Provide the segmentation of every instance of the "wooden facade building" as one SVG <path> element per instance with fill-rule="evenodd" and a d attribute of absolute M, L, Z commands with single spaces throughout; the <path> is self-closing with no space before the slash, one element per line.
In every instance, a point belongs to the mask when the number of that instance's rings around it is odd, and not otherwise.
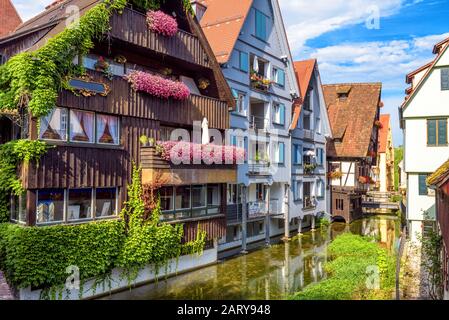
<path fill-rule="evenodd" d="M 376 166 L 378 143 L 379 120 L 381 103 L 381 83 L 349 83 L 347 84 L 332 84 L 323 86 L 325 99 L 332 130 L 333 139 L 327 144 L 328 178 L 330 205 L 331 212 L 333 217 L 342 217 L 348 223 L 362 216 L 362 197 L 374 185 L 372 167 Z"/>
<path fill-rule="evenodd" d="M 143 136 L 159 141 L 170 140 L 170 133 L 177 129 L 184 129 L 191 134 L 194 121 L 202 121 L 207 118 L 209 129 L 216 129 L 222 133 L 229 127 L 229 108 L 234 107 L 234 99 L 213 53 L 196 19 L 183 8 L 183 1 L 167 1 L 160 9 L 177 20 L 178 32 L 172 38 L 149 30 L 145 13 L 128 6 L 121 14 L 115 12 L 110 20 L 110 30 L 102 39 L 95 42 L 95 46 L 87 56 L 77 58 L 74 63 L 83 64 L 87 72 L 83 78 L 71 79 L 70 84 L 80 92 L 60 91 L 55 108 L 50 115 L 41 119 L 32 118 L 20 131 L 12 120 L 13 116 L 4 114 L 0 116 L 3 143 L 15 135 L 43 140 L 54 146 L 38 163 L 22 168 L 22 178 L 26 192 L 25 196 L 11 202 L 12 220 L 29 225 L 50 225 L 60 223 L 80 223 L 100 219 L 116 219 L 127 196 L 127 186 L 131 180 L 133 162 L 142 167 L 144 183 L 153 183 L 156 176 L 148 173 L 161 170 L 155 162 L 147 158 L 159 157 L 151 147 L 144 148 L 139 140 Z M 186 241 L 195 237 L 198 226 L 207 232 L 209 241 L 225 235 L 226 183 L 235 178 L 235 166 L 182 165 L 170 172 L 171 163 L 158 159 L 168 170 L 166 174 L 177 174 L 178 180 L 172 179 L 163 185 L 161 199 L 164 219 L 170 223 L 184 222 Z M 81 15 L 101 1 L 91 0 L 65 0 L 48 7 L 45 12 L 19 26 L 14 33 L 0 39 L 0 53 L 5 61 L 24 50 L 35 50 L 44 45 L 47 40 L 65 29 L 66 8 L 72 5 L 79 6 Z M 184 100 L 158 98 L 147 93 L 134 90 L 125 77 L 135 70 L 185 84 L 190 90 L 190 96 Z M 204 170 L 209 172 L 205 177 L 193 174 Z M 207 86 L 200 86 L 199 82 L 207 82 Z"/>

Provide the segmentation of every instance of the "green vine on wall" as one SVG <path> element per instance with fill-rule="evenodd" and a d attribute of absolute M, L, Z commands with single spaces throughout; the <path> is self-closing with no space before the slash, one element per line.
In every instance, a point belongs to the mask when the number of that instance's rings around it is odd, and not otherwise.
<path fill-rule="evenodd" d="M 52 38 L 43 47 L 31 52 L 23 52 L 13 57 L 5 64 L 0 67 L 0 110 L 17 110 L 19 106 L 28 107 L 34 117 L 45 116 L 54 108 L 59 91 L 64 88 L 68 88 L 67 78 L 72 76 L 82 74 L 82 68 L 73 64 L 73 61 L 77 55 L 86 55 L 94 44 L 93 40 L 101 38 L 104 33 L 110 29 L 109 20 L 114 11 L 122 11 L 126 4 L 127 0 L 105 0 L 88 11 L 81 17 L 76 25 L 72 25 Z"/>

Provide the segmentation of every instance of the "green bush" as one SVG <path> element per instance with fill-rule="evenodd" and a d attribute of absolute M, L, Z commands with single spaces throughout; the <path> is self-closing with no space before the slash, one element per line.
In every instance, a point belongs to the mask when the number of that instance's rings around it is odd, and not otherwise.
<path fill-rule="evenodd" d="M 66 225 L 43 227 L 26 227 L 8 223 L 0 225 L 0 255 L 1 267 L 10 283 L 17 287 L 22 288 L 30 286 L 37 287 L 47 287 L 64 284 L 67 277 L 66 268 L 70 266 L 77 266 L 80 271 L 80 279 L 86 279 L 98 275 L 108 273 L 114 266 L 115 261 L 122 248 L 124 237 L 124 223 L 115 219 L 115 221 L 95 222 L 86 224 L 70 226 Z"/>
<path fill-rule="evenodd" d="M 302 291 L 295 294 L 289 299 L 298 300 L 338 300 L 361 299 L 390 299 L 395 283 L 395 268 L 394 257 L 389 254 L 386 249 L 382 248 L 370 238 L 360 236 L 351 234 L 344 234 L 337 237 L 329 246 L 328 251 L 332 260 L 326 263 L 325 268 L 327 274 L 327 278 L 320 282 L 307 287 Z M 366 287 L 367 271 L 368 266 L 377 266 L 379 271 L 380 281 L 380 290 L 371 290 Z"/>

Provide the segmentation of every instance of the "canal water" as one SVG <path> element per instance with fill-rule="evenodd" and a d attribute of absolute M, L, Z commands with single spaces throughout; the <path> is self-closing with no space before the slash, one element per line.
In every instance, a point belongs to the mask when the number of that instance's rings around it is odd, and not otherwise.
<path fill-rule="evenodd" d="M 400 233 L 400 221 L 394 216 L 374 216 L 347 225 L 343 223 L 334 223 L 326 229 L 303 233 L 303 236 L 288 243 L 279 242 L 268 247 L 263 247 L 248 254 L 220 261 L 219 263 L 171 278 L 114 294 L 103 298 L 108 299 L 146 300 L 169 299 L 205 300 L 212 299 L 226 300 L 231 299 L 285 299 L 288 295 L 301 290 L 308 285 L 319 281 L 326 277 L 324 266 L 328 258 L 327 248 L 330 243 L 337 235 L 347 232 L 373 237 L 384 246 L 393 250 Z"/>

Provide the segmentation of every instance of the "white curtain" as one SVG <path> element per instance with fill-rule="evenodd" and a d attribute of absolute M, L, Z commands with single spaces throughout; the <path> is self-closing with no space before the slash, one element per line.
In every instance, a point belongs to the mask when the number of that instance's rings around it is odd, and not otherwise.
<path fill-rule="evenodd" d="M 259 71 L 259 66 L 258 59 L 255 55 L 253 63 L 253 68 L 254 72 L 258 73 Z"/>
<path fill-rule="evenodd" d="M 83 113 L 82 117 L 83 117 L 84 128 L 85 132 L 86 133 L 89 140 L 89 142 L 93 142 L 94 119 L 94 115 L 90 113 Z"/>
<path fill-rule="evenodd" d="M 109 119 L 109 123 L 110 131 L 114 141 L 114 144 L 119 144 L 119 129 L 118 118 L 116 117 L 110 116 Z"/>
<path fill-rule="evenodd" d="M 208 122 L 207 118 L 203 118 L 202 125 L 202 144 L 205 145 L 210 143 L 210 139 L 208 127 Z"/>
<path fill-rule="evenodd" d="M 97 115 L 97 142 L 101 142 L 100 140 L 104 133 L 108 119 L 107 120 L 107 116 L 103 115 Z"/>
<path fill-rule="evenodd" d="M 94 118 L 93 114 L 85 112 L 71 110 L 70 119 L 70 139 L 76 141 L 93 142 L 93 124 Z"/>

